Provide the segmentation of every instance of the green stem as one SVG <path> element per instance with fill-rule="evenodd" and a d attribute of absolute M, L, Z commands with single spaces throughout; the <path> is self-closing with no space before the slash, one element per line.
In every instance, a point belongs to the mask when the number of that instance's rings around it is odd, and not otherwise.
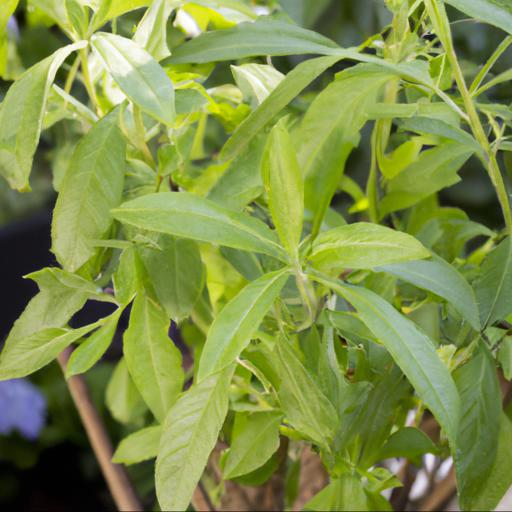
<path fill-rule="evenodd" d="M 425 0 L 425 4 L 428 10 L 435 29 L 444 47 L 452 68 L 453 73 L 467 113 L 470 127 L 475 138 L 483 150 L 483 161 L 497 194 L 502 209 L 507 231 L 512 234 L 512 215 L 507 190 L 497 161 L 496 156 L 486 135 L 475 105 L 466 84 L 453 44 L 451 32 L 445 10 L 440 9 L 438 2 L 435 0 Z"/>
<path fill-rule="evenodd" d="M 89 71 L 87 50 L 84 48 L 79 51 L 79 53 L 81 64 L 83 80 L 85 87 L 98 116 L 102 118 L 102 112 L 99 104 L 94 86 L 92 82 L 91 77 Z"/>
<path fill-rule="evenodd" d="M 153 157 L 146 142 L 145 137 L 146 130 L 143 122 L 142 113 L 141 109 L 137 106 L 133 104 L 133 113 L 136 131 L 137 144 L 139 148 L 143 154 L 146 161 L 151 167 L 155 168 L 156 165 Z"/>
<path fill-rule="evenodd" d="M 64 87 L 64 91 L 69 94 L 76 75 L 81 62 L 80 55 L 78 55 L 72 65 L 68 74 Z"/>

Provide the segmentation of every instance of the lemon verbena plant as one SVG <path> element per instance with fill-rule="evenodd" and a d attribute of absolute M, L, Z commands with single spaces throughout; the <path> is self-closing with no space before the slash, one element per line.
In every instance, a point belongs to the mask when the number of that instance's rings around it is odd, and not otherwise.
<path fill-rule="evenodd" d="M 512 483 L 512 422 L 505 394 L 512 376 L 512 217 L 503 160 L 511 149 L 511 107 L 492 96 L 495 87 L 512 79 L 510 71 L 494 74 L 494 66 L 512 42 L 512 4 L 506 0 L 385 0 L 388 22 L 378 33 L 350 49 L 295 23 L 278 3 L 235 0 L 27 0 L 6 0 L 0 7 L 0 71 L 11 83 L 0 106 L 0 173 L 15 190 L 30 193 L 30 174 L 42 133 L 60 159 L 52 178 L 56 196 L 51 235 L 56 264 L 29 275 L 40 288 L 9 333 L 0 356 L 0 379 L 22 378 L 46 366 L 66 350 L 65 375 L 70 381 L 93 367 L 107 351 L 122 318 L 130 318 L 122 336 L 122 356 L 111 375 L 105 398 L 112 415 L 130 432 L 116 449 L 113 462 L 127 465 L 155 459 L 155 490 L 161 510 L 221 509 L 238 488 L 259 487 L 271 493 L 273 509 L 338 510 L 388 510 L 410 506 L 411 484 L 429 454 L 436 468 L 452 466 L 460 505 L 465 511 L 494 509 Z M 494 188 L 503 225 L 497 229 L 474 222 L 462 209 L 440 203 L 439 193 L 461 180 L 459 172 L 471 159 Z M 14 50 L 6 29 L 10 16 L 35 12 L 57 28 L 62 46 L 24 71 L 12 68 Z M 486 61 L 471 67 L 459 59 L 449 15 L 461 15 L 498 28 L 503 40 Z M 89 300 L 110 303 L 112 314 L 78 327 L 71 319 Z M 351 155 L 364 138 L 368 164 L 363 181 L 350 178 Z M 321 482 L 303 499 L 310 480 L 299 477 L 306 454 Z M 436 489 L 435 472 L 430 469 L 431 491 Z M 298 2 L 311 9 L 316 0 Z"/>

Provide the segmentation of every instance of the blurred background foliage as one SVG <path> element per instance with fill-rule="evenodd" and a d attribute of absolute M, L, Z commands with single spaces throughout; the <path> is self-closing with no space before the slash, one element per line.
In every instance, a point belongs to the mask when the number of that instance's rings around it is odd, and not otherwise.
<path fill-rule="evenodd" d="M 54 363 L 32 378 L 44 395 L 47 407 L 45 424 L 36 440 L 26 439 L 17 431 L 0 435 L 0 504 L 30 510 L 53 509 L 112 509 L 112 505 L 58 366 Z M 35 285 L 20 278 L 24 275 L 54 262 L 49 252 L 50 243 L 49 224 L 54 199 L 53 178 L 62 174 L 73 150 L 73 123 L 56 123 L 44 131 L 34 164 L 31 193 L 21 194 L 10 190 L 5 181 L 0 181 L 0 269 L 2 273 L 3 301 L 0 339 L 4 339 L 13 322 L 35 291 Z M 246 0 L 247 4 L 257 7 L 262 14 L 279 9 L 278 16 L 288 17 L 300 25 L 318 31 L 344 46 L 356 46 L 385 28 L 391 18 L 382 0 L 279 0 L 259 1 Z M 26 1 L 22 1 L 8 25 L 8 67 L 0 86 L 0 100 L 13 80 L 24 70 L 67 43 L 66 38 L 44 13 Z M 474 158 L 461 171 L 462 181 L 442 194 L 441 203 L 462 208 L 472 219 L 493 228 L 501 226 L 500 210 L 488 177 Z M 468 75 L 476 75 L 479 62 L 485 62 L 505 36 L 498 29 L 466 20 L 456 11 L 450 10 L 456 47 Z M 130 421 L 124 427 L 113 419 L 104 404 L 105 387 L 120 352 L 119 339 L 104 362 L 86 375 L 98 406 L 106 421 L 114 443 L 131 430 Z M 360 146 L 350 157 L 346 174 L 364 188 L 369 166 L 369 126 L 364 131 Z M 130 471 L 140 494 L 146 497 L 148 506 L 152 506 L 152 463 L 138 465 Z M 221 123 L 208 120 L 204 143 L 206 152 L 219 150 L 226 135 Z M 349 64 L 341 64 L 320 78 L 291 108 L 305 110 L 315 91 L 327 83 L 335 73 Z M 228 63 L 217 68 L 204 85 L 210 88 L 234 82 Z M 117 20 L 117 32 L 130 37 L 143 11 L 139 10 L 127 14 Z M 507 82 L 493 89 L 487 101 L 512 102 L 512 92 Z M 306 57 L 274 58 L 275 67 L 285 74 Z M 186 37 L 171 19 L 168 25 L 168 40 L 171 50 Z M 496 74 L 512 67 L 512 49 L 508 48 L 492 71 Z M 345 215 L 355 200 L 343 192 L 337 198 L 337 207 Z M 83 313 L 94 318 L 101 315 L 101 311 L 90 310 Z M 512 161 L 506 163 L 508 174 L 512 176 Z M 56 82 L 65 80 L 63 73 Z"/>

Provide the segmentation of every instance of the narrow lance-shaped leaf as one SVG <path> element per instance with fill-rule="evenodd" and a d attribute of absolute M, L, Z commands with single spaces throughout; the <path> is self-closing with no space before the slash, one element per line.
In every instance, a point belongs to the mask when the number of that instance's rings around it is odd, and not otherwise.
<path fill-rule="evenodd" d="M 132 307 L 129 326 L 123 337 L 123 350 L 129 371 L 138 389 L 148 406 L 159 421 L 163 421 L 167 412 L 174 403 L 182 389 L 184 377 L 181 361 L 181 354 L 168 335 L 170 322 L 163 310 L 145 294 L 141 292 L 136 298 Z"/>
<path fill-rule="evenodd" d="M 339 46 L 331 40 L 321 35 L 293 24 L 260 17 L 257 21 L 241 23 L 232 28 L 204 33 L 188 42 L 176 48 L 171 56 L 165 63 L 174 64 L 215 62 L 229 60 L 234 60 L 262 55 L 280 56 L 278 55 L 321 54 L 329 55 L 338 50 Z"/>
<path fill-rule="evenodd" d="M 512 312 L 512 244 L 509 236 L 490 253 L 486 257 L 482 265 L 480 277 L 475 284 L 476 297 L 480 307 L 480 317 L 483 326 L 492 325 L 495 321 L 503 319 Z"/>
<path fill-rule="evenodd" d="M 223 207 L 210 200 L 185 192 L 164 192 L 166 193 L 150 194 L 122 204 L 120 208 L 113 210 L 113 217 L 122 222 L 143 229 L 226 246 L 253 252 L 263 253 L 287 261 L 283 250 L 276 241 L 276 236 L 264 223 L 246 214 L 234 211 Z"/>
<path fill-rule="evenodd" d="M 0 380 L 4 380 L 24 377 L 38 370 L 48 364 L 54 359 L 68 346 L 75 341 L 79 339 L 102 324 L 100 321 L 75 330 L 60 328 L 47 328 L 30 335 L 24 338 L 18 339 L 13 343 L 3 349 L 0 358 Z"/>
<path fill-rule="evenodd" d="M 281 380 L 278 391 L 279 400 L 287 422 L 300 432 L 328 451 L 338 425 L 338 416 L 333 406 L 301 362 L 287 340 L 278 340 L 276 351 L 276 368 Z"/>
<path fill-rule="evenodd" d="M 223 478 L 230 479 L 252 472 L 260 467 L 275 453 L 279 446 L 279 428 L 281 423 L 282 415 L 279 411 L 264 411 L 251 414 L 240 414 L 236 416 L 232 443 L 225 461 Z"/>
<path fill-rule="evenodd" d="M 162 431 L 162 425 L 155 425 L 146 427 L 131 434 L 123 439 L 117 448 L 112 458 L 113 463 L 134 464 L 139 463 L 149 459 L 156 458 L 160 442 Z"/>
<path fill-rule="evenodd" d="M 480 321 L 478 308 L 473 290 L 463 276 L 450 264 L 440 258 L 406 262 L 377 267 L 375 271 L 384 271 L 418 287 L 429 291 L 447 300 L 476 331 L 480 330 Z"/>
<path fill-rule="evenodd" d="M 361 64 L 339 74 L 335 80 L 317 96 L 309 108 L 302 122 L 298 144 L 300 149 L 299 158 L 306 178 L 305 193 L 305 206 L 314 214 L 313 225 L 313 238 L 317 234 L 332 198 L 337 189 L 344 170 L 345 163 L 351 151 L 359 142 L 359 132 L 367 120 L 367 112 L 370 106 L 376 103 L 380 91 L 384 84 L 392 78 L 393 74 L 374 65 Z"/>
<path fill-rule="evenodd" d="M 300 64 L 289 73 L 259 107 L 255 110 L 241 123 L 222 149 L 220 157 L 223 160 L 230 160 L 239 154 L 260 131 L 264 126 L 299 94 L 316 78 L 327 69 L 343 58 L 342 55 L 313 58 Z"/>
<path fill-rule="evenodd" d="M 77 348 L 73 352 L 68 362 L 66 369 L 66 377 L 68 378 L 74 375 L 84 373 L 88 370 L 101 358 L 108 348 L 114 336 L 123 308 L 119 308 L 116 312 L 112 314 L 98 330 L 91 335 Z"/>
<path fill-rule="evenodd" d="M 78 145 L 74 152 L 62 183 L 54 211 L 52 226 L 52 249 L 58 260 L 66 270 L 74 271 L 81 267 L 94 253 L 94 240 L 99 239 L 105 234 L 112 222 L 110 210 L 121 202 L 124 181 L 126 141 L 118 125 L 119 110 L 116 109 L 95 124 Z"/>
<path fill-rule="evenodd" d="M 93 36 L 91 40 L 93 47 L 101 58 L 112 77 L 130 100 L 148 114 L 165 124 L 173 125 L 175 117 L 175 102 L 173 85 L 163 69 L 153 58 L 150 54 L 138 46 L 135 42 L 117 35 L 105 33 L 98 33 Z"/>
<path fill-rule="evenodd" d="M 29 190 L 29 176 L 31 171 L 33 158 L 38 144 L 48 95 L 57 70 L 68 56 L 73 52 L 86 46 L 85 41 L 60 48 L 53 54 L 27 70 L 9 89 L 0 107 L 0 173 L 9 183 L 11 187 L 23 191 Z"/>
<path fill-rule="evenodd" d="M 162 510 L 179 511 L 187 509 L 196 486 L 201 477 L 210 455 L 215 446 L 228 410 L 228 394 L 233 368 L 229 368 L 221 372 L 211 375 L 202 381 L 195 384 L 179 398 L 166 417 L 156 464 L 156 489 L 158 500 Z"/>
<path fill-rule="evenodd" d="M 442 362 L 436 352 L 433 341 L 420 331 L 413 322 L 402 315 L 385 300 L 370 290 L 360 287 L 343 284 L 338 281 L 316 276 L 312 276 L 317 280 L 343 297 L 355 307 L 361 319 L 387 349 L 413 386 L 420 397 L 435 416 L 446 433 L 452 447 L 454 449 L 458 426 L 460 406 L 460 401 L 456 387 L 448 369 Z"/>
<path fill-rule="evenodd" d="M 272 306 L 290 275 L 286 270 L 280 270 L 263 276 L 247 285 L 240 293 L 227 304 L 217 316 L 210 328 L 201 356 L 198 373 L 198 379 L 201 380 L 231 364 L 241 353 L 249 343 L 268 311 Z"/>
<path fill-rule="evenodd" d="M 500 423 L 501 407 L 501 395 L 499 382 L 494 361 L 486 349 L 482 346 L 469 362 L 454 372 L 454 379 L 460 394 L 461 412 L 457 440 L 455 463 L 460 503 L 463 510 L 476 510 L 473 505 L 483 491 L 486 480 L 491 472 L 497 453 Z"/>
<path fill-rule="evenodd" d="M 372 268 L 384 264 L 429 257 L 430 253 L 419 241 L 410 235 L 380 225 L 361 222 L 338 227 L 321 233 L 315 241 L 310 258 L 315 267 L 320 269 L 336 271 L 346 268 Z"/>
<path fill-rule="evenodd" d="M 269 137 L 262 168 L 263 179 L 268 196 L 268 202 L 273 221 L 283 245 L 294 260 L 298 257 L 297 253 L 301 235 L 304 210 L 304 186 L 301 171 L 298 164 L 293 144 L 284 122 L 280 121 L 273 129 Z"/>

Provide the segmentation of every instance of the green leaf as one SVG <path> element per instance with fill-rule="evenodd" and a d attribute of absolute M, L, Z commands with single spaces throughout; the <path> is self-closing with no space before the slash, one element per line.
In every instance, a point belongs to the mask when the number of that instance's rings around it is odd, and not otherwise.
<path fill-rule="evenodd" d="M 208 198 L 226 207 L 234 209 L 242 209 L 262 194 L 264 189 L 261 173 L 261 169 L 262 161 L 266 145 L 266 136 L 262 134 L 253 139 L 246 149 L 235 158 L 232 161 L 227 169 L 211 189 L 208 194 Z"/>
<path fill-rule="evenodd" d="M 512 286 L 512 245 L 510 241 L 510 237 L 506 237 L 493 251 L 488 254 L 483 263 L 481 269 L 481 276 L 474 285 L 478 304 L 480 305 L 480 316 L 481 322 L 484 327 L 492 324 L 498 320 L 503 320 L 506 316 L 512 312 L 512 296 L 511 292 Z"/>
<path fill-rule="evenodd" d="M 138 26 L 133 38 L 134 42 L 147 51 L 157 62 L 170 55 L 170 53 L 167 43 L 167 22 L 170 15 L 175 6 L 167 0 L 154 0 L 146 11 Z"/>
<path fill-rule="evenodd" d="M 175 101 L 173 84 L 159 64 L 155 61 L 151 55 L 132 41 L 117 35 L 106 33 L 97 33 L 91 38 L 90 42 L 114 80 L 130 100 L 145 112 L 164 124 L 172 126 L 175 118 Z"/>
<path fill-rule="evenodd" d="M 471 510 L 477 511 L 484 510 L 495 510 L 495 509 L 512 484 L 512 422 L 506 414 L 502 412 L 499 422 L 499 432 L 497 442 L 497 455 L 490 471 L 479 487 L 480 493 L 475 495 L 469 505 Z"/>
<path fill-rule="evenodd" d="M 248 344 L 258 329 L 263 319 L 275 301 L 290 275 L 287 270 L 280 270 L 265 275 L 250 283 L 222 309 L 215 319 L 209 330 L 206 342 L 201 355 L 198 372 L 198 379 L 202 380 L 209 375 L 222 369 L 232 363 L 241 353 Z"/>
<path fill-rule="evenodd" d="M 486 479 L 491 472 L 497 453 L 500 423 L 501 407 L 501 392 L 495 365 L 492 357 L 485 348 L 481 347 L 469 362 L 454 372 L 454 379 L 460 395 L 461 411 L 456 445 L 455 464 L 461 509 L 466 510 L 478 510 L 473 508 L 473 504 L 485 490 Z"/>
<path fill-rule="evenodd" d="M 497 359 L 500 364 L 502 368 L 505 379 L 510 381 L 512 378 L 512 336 L 505 336 L 502 341 L 497 354 Z"/>
<path fill-rule="evenodd" d="M 195 488 L 200 479 L 209 457 L 216 444 L 218 436 L 224 422 L 228 409 L 228 392 L 233 369 L 229 368 L 221 372 L 210 376 L 199 383 L 194 384 L 189 390 L 183 393 L 166 417 L 159 449 L 156 466 L 156 488 L 158 500 L 162 510 L 186 510 L 189 504 Z"/>
<path fill-rule="evenodd" d="M 389 181 L 387 187 L 388 194 L 380 202 L 380 213 L 382 217 L 392 212 L 410 207 L 429 196 L 460 181 L 457 173 L 460 168 L 474 152 L 473 148 L 453 142 L 449 142 L 423 152 L 419 156 L 416 161 L 411 164 L 397 176 Z"/>
<path fill-rule="evenodd" d="M 170 318 L 178 321 L 189 315 L 201 293 L 204 285 L 205 273 L 199 250 L 196 243 L 189 240 L 172 237 L 168 235 L 158 235 L 155 239 L 158 248 L 149 246 L 140 248 L 139 252 L 153 288 L 160 303 Z"/>
<path fill-rule="evenodd" d="M 29 303 L 22 314 L 15 323 L 9 334 L 6 343 L 6 347 L 20 339 L 25 338 L 43 329 L 63 327 L 69 320 L 73 314 L 80 310 L 89 298 L 102 301 L 114 301 L 111 297 L 104 294 L 92 283 L 78 276 L 69 273 L 57 268 L 47 268 L 25 276 L 33 280 L 38 284 L 40 291 Z"/>
<path fill-rule="evenodd" d="M 108 348 L 116 331 L 117 325 L 123 309 L 121 307 L 111 315 L 100 328 L 91 335 L 77 348 L 73 352 L 68 362 L 66 369 L 66 378 L 79 374 L 85 373 L 101 358 Z"/>
<path fill-rule="evenodd" d="M 338 419 L 336 411 L 331 403 L 321 390 L 316 382 L 300 361 L 295 352 L 287 340 L 282 339 L 277 344 L 275 365 L 281 380 L 278 391 L 279 400 L 287 422 L 300 432 L 328 451 L 331 449 L 331 444 L 338 425 Z"/>
<path fill-rule="evenodd" d="M 120 443 L 113 455 L 112 462 L 119 464 L 121 463 L 127 465 L 139 463 L 157 457 L 162 431 L 162 425 L 154 425 L 137 431 L 124 438 Z"/>
<path fill-rule="evenodd" d="M 277 56 L 284 55 L 315 54 L 330 55 L 335 51 L 339 50 L 339 46 L 331 40 L 312 31 L 304 29 L 295 25 L 262 17 L 254 22 L 245 22 L 228 29 L 206 32 L 175 49 L 172 56 L 163 63 L 166 64 L 201 63 L 235 60 L 263 55 Z"/>
<path fill-rule="evenodd" d="M 508 33 L 512 34 L 512 5 L 506 0 L 444 0 L 449 4 L 471 17 L 500 28 Z"/>
<path fill-rule="evenodd" d="M 428 453 L 437 454 L 439 450 L 429 437 L 421 430 L 411 427 L 405 427 L 398 430 L 390 436 L 385 444 L 382 448 L 379 455 L 380 459 L 403 457 L 412 461 L 421 460 L 421 456 Z"/>
<path fill-rule="evenodd" d="M 475 330 L 480 331 L 480 320 L 478 308 L 474 292 L 463 276 L 451 265 L 441 258 L 435 258 L 428 260 L 413 261 L 377 267 L 376 271 L 384 271 L 418 287 L 429 291 L 443 298 L 453 305 L 456 310 L 463 316 Z"/>
<path fill-rule="evenodd" d="M 304 507 L 303 511 L 322 511 L 345 512 L 365 511 L 369 510 L 366 496 L 362 482 L 357 476 L 349 474 L 343 474 L 338 478 L 334 479 L 308 502 Z"/>
<path fill-rule="evenodd" d="M 129 326 L 123 337 L 123 350 L 129 371 L 140 393 L 158 421 L 163 421 L 167 412 L 175 402 L 182 389 L 184 379 L 184 375 L 181 363 L 181 354 L 168 335 L 170 322 L 164 311 L 145 294 L 140 293 L 136 298 L 132 307 Z"/>
<path fill-rule="evenodd" d="M 242 91 L 245 100 L 250 102 L 254 106 L 260 105 L 284 78 L 284 75 L 270 65 L 256 64 L 251 63 L 238 66 L 231 65 L 231 69 L 237 85 Z"/>
<path fill-rule="evenodd" d="M 113 217 L 122 222 L 143 229 L 226 246 L 270 255 L 279 259 L 287 259 L 282 248 L 278 244 L 274 233 L 262 222 L 245 214 L 230 210 L 218 205 L 212 201 L 186 192 L 168 192 L 146 195 L 123 204 L 120 208 L 113 210 Z"/>
<path fill-rule="evenodd" d="M 272 411 L 256 412 L 249 415 L 240 413 L 236 415 L 232 442 L 225 461 L 223 477 L 228 480 L 251 472 L 263 466 L 277 450 L 279 446 L 279 429 L 283 413 Z"/>
<path fill-rule="evenodd" d="M 304 186 L 293 143 L 284 123 L 280 121 L 271 131 L 263 161 L 262 169 L 263 179 L 268 197 L 268 202 L 273 221 L 283 245 L 287 250 L 292 259 L 298 259 L 298 247 L 301 237 L 304 212 Z"/>
<path fill-rule="evenodd" d="M 61 185 L 53 216 L 52 227 L 52 249 L 58 260 L 66 270 L 75 271 L 88 261 L 95 251 L 93 241 L 102 238 L 108 230 L 112 222 L 110 209 L 121 204 L 125 171 L 125 162 L 126 142 L 118 124 L 119 110 L 116 109 L 96 123 L 76 147 Z"/>
<path fill-rule="evenodd" d="M 311 59 L 300 64 L 290 72 L 256 110 L 255 110 L 241 123 L 222 149 L 220 157 L 221 160 L 229 160 L 237 156 L 264 127 L 269 121 L 283 109 L 316 78 L 327 69 L 343 58 L 342 54 Z"/>
<path fill-rule="evenodd" d="M 93 19 L 93 26 L 94 30 L 98 29 L 108 21 L 112 19 L 120 16 L 130 11 L 149 5 L 152 0 L 101 0 L 99 8 Z"/>
<path fill-rule="evenodd" d="M 65 348 L 91 331 L 101 325 L 100 321 L 75 330 L 60 328 L 46 328 L 24 338 L 18 339 L 8 345 L 5 346 L 0 356 L 0 380 L 4 380 L 24 377 L 36 371 L 45 366 L 58 356 Z"/>
<path fill-rule="evenodd" d="M 331 200 L 339 185 L 346 161 L 352 149 L 359 144 L 359 132 L 366 122 L 368 109 L 376 103 L 380 92 L 385 83 L 389 81 L 393 74 L 374 65 L 361 64 L 339 74 L 336 79 L 317 96 L 309 108 L 302 122 L 298 139 L 299 158 L 305 177 L 305 205 L 314 215 L 312 232 L 313 237 L 317 234 Z M 333 105 L 337 106 L 333 111 Z"/>
<path fill-rule="evenodd" d="M 29 190 L 29 176 L 31 171 L 34 154 L 38 145 L 49 91 L 58 69 L 71 53 L 86 46 L 85 41 L 61 48 L 51 55 L 27 70 L 9 89 L 1 105 L 0 112 L 0 173 L 9 183 L 11 187 L 23 191 Z"/>
<path fill-rule="evenodd" d="M 113 418 L 119 422 L 125 424 L 141 424 L 147 412 L 147 408 L 144 402 L 131 378 L 127 368 L 125 358 L 121 358 L 114 369 L 106 390 L 106 404 Z"/>
<path fill-rule="evenodd" d="M 442 362 L 437 353 L 433 341 L 417 328 L 413 322 L 402 315 L 385 300 L 373 292 L 364 288 L 343 284 L 338 281 L 314 276 L 314 278 L 340 295 L 356 309 L 361 319 L 387 349 L 415 389 L 419 396 L 435 416 L 446 433 L 452 447 L 454 448 L 459 419 L 460 401 L 456 387 L 448 369 Z"/>
<path fill-rule="evenodd" d="M 380 225 L 361 222 L 338 227 L 321 233 L 314 242 L 310 259 L 316 268 L 336 271 L 348 268 L 373 268 L 379 265 L 429 257 L 430 253 L 419 241 L 410 235 Z"/>
<path fill-rule="evenodd" d="M 14 13 L 19 2 L 19 0 L 5 0 L 0 11 L 0 77 L 3 79 L 7 79 L 6 75 L 8 58 L 8 33 L 7 26 L 10 16 Z"/>

